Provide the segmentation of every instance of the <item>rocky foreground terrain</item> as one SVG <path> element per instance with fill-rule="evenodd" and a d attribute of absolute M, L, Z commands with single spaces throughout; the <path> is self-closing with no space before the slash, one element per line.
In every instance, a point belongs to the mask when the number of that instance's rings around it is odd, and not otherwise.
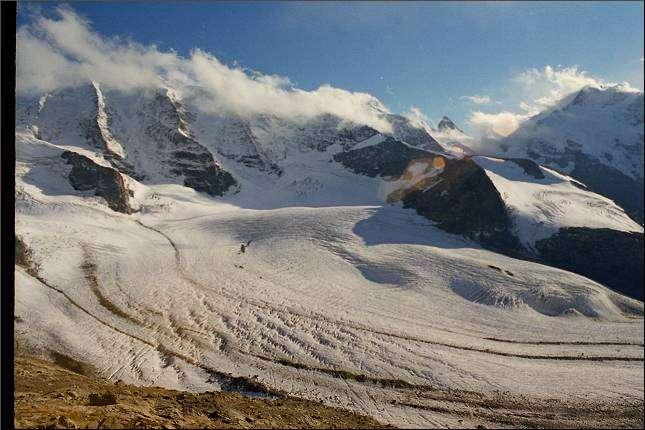
<path fill-rule="evenodd" d="M 291 397 L 267 399 L 250 398 L 237 394 L 217 392 L 191 393 L 154 387 L 137 387 L 119 382 L 115 383 L 93 376 L 91 367 L 57 355 L 54 363 L 28 356 L 16 356 L 15 361 L 15 428 L 253 428 L 382 428 L 387 427 L 373 419 L 346 411 L 325 406 L 319 403 Z"/>
<path fill-rule="evenodd" d="M 372 418 L 295 397 L 251 398 L 235 393 L 214 392 L 192 393 L 155 387 L 141 387 L 125 384 L 120 381 L 113 383 L 93 375 L 94 370 L 90 366 L 54 353 L 52 362 L 25 355 L 15 356 L 15 428 L 293 428 L 391 428 Z M 464 418 L 458 422 L 466 428 L 643 428 L 643 403 L 626 401 L 623 405 L 608 408 L 590 403 L 548 402 L 542 404 L 512 396 L 480 397 L 474 398 L 467 393 L 438 391 L 434 394 L 448 405 L 460 407 L 444 411 L 453 415 L 459 409 Z"/>

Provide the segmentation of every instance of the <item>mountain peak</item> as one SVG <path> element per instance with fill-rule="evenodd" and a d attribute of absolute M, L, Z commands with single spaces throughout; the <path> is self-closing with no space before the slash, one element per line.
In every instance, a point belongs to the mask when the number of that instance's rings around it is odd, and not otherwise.
<path fill-rule="evenodd" d="M 439 131 L 452 130 L 456 130 L 461 132 L 461 131 L 454 123 L 451 119 L 446 116 L 443 116 L 439 123 L 437 127 Z"/>
<path fill-rule="evenodd" d="M 573 98 L 570 104 L 575 105 L 595 105 L 599 107 L 605 107 L 615 105 L 620 105 L 624 103 L 628 103 L 636 97 L 642 96 L 642 92 L 626 84 L 612 84 L 599 86 L 591 85 L 586 85 L 577 92 Z"/>

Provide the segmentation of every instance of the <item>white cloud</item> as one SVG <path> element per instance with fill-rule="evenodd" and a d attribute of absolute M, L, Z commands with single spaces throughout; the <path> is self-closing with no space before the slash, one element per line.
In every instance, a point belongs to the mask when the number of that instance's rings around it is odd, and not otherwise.
<path fill-rule="evenodd" d="M 280 87 L 284 88 L 293 86 L 293 84 L 289 78 L 287 77 L 276 75 L 268 75 L 255 71 L 251 71 L 250 74 L 252 79 L 265 84 L 276 87 Z"/>
<path fill-rule="evenodd" d="M 430 131 L 431 129 L 430 122 L 427 116 L 422 112 L 420 108 L 413 106 L 411 106 L 408 111 L 403 115 L 410 120 L 411 125 L 418 128 L 422 128 Z"/>
<path fill-rule="evenodd" d="M 92 32 L 85 21 L 68 8 L 62 7 L 56 9 L 60 19 L 56 20 L 40 17 L 30 26 L 22 26 L 17 33 L 16 57 L 17 67 L 16 85 L 19 92 L 30 91 L 46 91 L 65 86 L 71 86 L 94 79 L 122 89 L 128 89 L 140 86 L 159 84 L 158 75 L 164 72 L 168 73 L 181 68 L 181 60 L 173 53 L 162 53 L 153 46 L 147 47 L 131 42 L 124 42 L 117 39 L 107 40 Z"/>
<path fill-rule="evenodd" d="M 579 70 L 579 66 L 564 67 L 547 65 L 541 71 L 535 68 L 527 70 L 518 74 L 513 80 L 515 83 L 519 84 L 519 90 L 523 96 L 523 98 L 532 100 L 532 110 L 538 109 L 541 110 L 552 106 L 567 95 L 580 89 L 586 86 L 600 87 L 609 84 L 602 80 L 592 76 L 587 72 L 583 70 Z"/>
<path fill-rule="evenodd" d="M 388 111 L 377 98 L 365 93 L 352 92 L 324 85 L 311 92 L 294 88 L 289 78 L 245 70 L 237 66 L 227 66 L 210 54 L 195 48 L 187 59 L 174 52 L 161 52 L 157 48 L 115 38 L 107 39 L 92 31 L 88 23 L 68 7 L 58 7 L 56 20 L 39 16 L 30 24 L 20 28 L 17 33 L 16 60 L 16 88 L 18 93 L 39 93 L 89 82 L 94 79 L 104 85 L 127 91 L 135 88 L 156 87 L 167 83 L 179 89 L 195 86 L 202 87 L 209 96 L 202 108 L 213 111 L 230 111 L 241 115 L 272 114 L 296 119 L 313 117 L 323 114 L 333 114 L 350 121 L 369 125 L 383 131 L 390 131 L 391 126 L 377 111 Z"/>
<path fill-rule="evenodd" d="M 479 105 L 484 105 L 491 104 L 492 102 L 491 98 L 487 95 L 479 96 L 481 95 L 475 95 L 471 96 L 465 96 L 459 97 L 464 100 L 468 100 L 473 103 Z"/>
<path fill-rule="evenodd" d="M 506 136 L 516 130 L 521 122 L 530 116 L 527 114 L 519 114 L 507 111 L 492 114 L 488 114 L 480 111 L 476 111 L 471 113 L 471 114 L 467 120 L 469 124 L 475 127 L 483 135 L 490 135 L 491 130 L 496 135 Z"/>

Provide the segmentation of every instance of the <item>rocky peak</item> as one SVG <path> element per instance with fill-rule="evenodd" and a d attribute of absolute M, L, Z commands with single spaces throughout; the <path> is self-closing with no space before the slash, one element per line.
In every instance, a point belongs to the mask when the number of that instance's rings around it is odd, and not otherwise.
<path fill-rule="evenodd" d="M 437 128 L 439 131 L 454 130 L 461 131 L 454 123 L 451 119 L 444 115 L 438 124 Z"/>
<path fill-rule="evenodd" d="M 445 149 L 431 136 L 425 128 L 420 128 L 412 124 L 409 118 L 399 115 L 390 114 L 386 116 L 387 120 L 392 124 L 392 136 L 396 139 L 418 148 L 435 152 L 444 153 Z"/>

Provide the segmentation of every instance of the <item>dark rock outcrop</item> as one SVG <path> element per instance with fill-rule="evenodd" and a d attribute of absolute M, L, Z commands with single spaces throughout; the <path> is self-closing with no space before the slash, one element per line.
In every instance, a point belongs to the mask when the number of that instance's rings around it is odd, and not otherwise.
<path fill-rule="evenodd" d="M 374 177 L 400 177 L 412 162 L 424 161 L 427 165 L 441 166 L 442 171 L 435 176 L 424 180 L 418 184 L 411 184 L 409 189 L 396 192 L 397 198 L 402 200 L 405 207 L 413 208 L 421 215 L 437 223 L 438 227 L 451 233 L 460 234 L 473 239 L 492 250 L 514 256 L 528 255 L 511 231 L 512 222 L 507 209 L 499 193 L 482 168 L 469 158 L 455 159 L 415 148 L 389 137 L 381 143 L 363 148 L 339 153 L 334 156 L 335 160 L 356 173 Z"/>
<path fill-rule="evenodd" d="M 88 406 L 102 406 L 113 405 L 117 403 L 117 398 L 113 393 L 108 392 L 104 393 L 90 393 L 88 397 Z"/>
<path fill-rule="evenodd" d="M 26 272 L 33 276 L 37 274 L 39 269 L 39 265 L 34 261 L 33 254 L 31 249 L 23 240 L 19 235 L 15 235 L 15 264 L 24 268 Z"/>
<path fill-rule="evenodd" d="M 172 131 L 169 139 L 181 150 L 171 151 L 172 157 L 167 162 L 171 167 L 171 173 L 184 176 L 184 185 L 197 191 L 204 192 L 212 196 L 221 196 L 232 186 L 236 184 L 236 182 L 230 173 L 222 169 L 215 161 L 211 153 L 202 146 L 195 140 L 185 136 L 178 131 Z"/>
<path fill-rule="evenodd" d="M 430 186 L 424 189 L 413 191 L 403 198 L 404 207 L 414 208 L 419 214 L 437 223 L 438 227 L 451 233 L 460 234 L 475 240 L 486 248 L 512 256 L 522 256 L 526 254 L 518 239 L 511 233 L 512 221 L 506 207 L 499 193 L 483 169 L 468 157 L 460 159 L 445 159 L 445 167 Z"/>
<path fill-rule="evenodd" d="M 184 168 L 183 170 L 177 170 L 184 175 L 184 185 L 197 191 L 204 192 L 212 196 L 221 196 L 232 186 L 236 183 L 231 174 L 219 168 L 214 163 L 201 169 Z"/>
<path fill-rule="evenodd" d="M 362 125 L 358 126 L 352 123 L 345 124 L 339 117 L 328 114 L 324 114 L 309 122 L 304 126 L 301 125 L 297 127 L 297 131 L 294 137 L 302 148 L 314 149 L 320 152 L 325 152 L 331 146 L 336 144 L 341 146 L 345 152 L 358 144 L 358 143 L 378 134 L 378 131 L 368 126 Z"/>
<path fill-rule="evenodd" d="M 357 142 L 363 141 L 379 133 L 378 131 L 368 126 L 353 127 L 355 128 L 344 129 L 339 133 L 339 137 Z"/>
<path fill-rule="evenodd" d="M 451 233 L 460 234 L 473 239 L 490 249 L 514 256 L 526 254 L 516 237 L 511 233 L 512 223 L 506 207 L 499 193 L 482 168 L 469 158 L 455 159 L 414 148 L 388 136 L 382 143 L 362 148 L 339 153 L 334 156 L 335 160 L 356 173 L 370 176 L 399 177 L 413 161 L 427 160 L 429 164 L 442 165 L 443 169 L 440 173 L 429 181 L 424 181 L 422 188 L 413 186 L 401 195 L 404 207 L 414 208 L 419 214 L 437 223 L 438 227 Z M 440 163 L 433 162 L 436 157 L 441 158 Z"/>
<path fill-rule="evenodd" d="M 609 229 L 593 229 L 581 227 L 560 229 L 554 236 L 537 241 L 535 246 L 543 260 L 548 264 L 583 275 L 624 294 L 642 301 L 644 296 L 643 290 L 644 276 L 644 237 L 642 233 L 617 231 Z"/>
<path fill-rule="evenodd" d="M 27 267 L 31 266 L 32 262 L 32 258 L 31 251 L 28 247 L 20 237 L 16 235 L 15 238 L 15 264 L 23 267 Z"/>
<path fill-rule="evenodd" d="M 61 154 L 61 157 L 67 160 L 67 164 L 72 165 L 72 169 L 69 174 L 68 178 L 72 186 L 77 190 L 85 191 L 90 190 L 94 190 L 96 195 L 102 197 L 106 200 L 107 204 L 112 210 L 128 214 L 132 212 L 129 203 L 129 195 L 123 179 L 120 173 L 114 169 L 99 165 L 87 157 L 71 151 L 66 151 Z"/>
<path fill-rule="evenodd" d="M 391 137 L 387 137 L 384 141 L 378 144 L 338 153 L 333 156 L 334 160 L 342 164 L 349 169 L 358 174 L 366 175 L 371 177 L 380 176 L 396 176 L 401 175 L 410 162 L 415 159 L 430 157 L 435 156 L 432 153 L 409 146 Z"/>
<path fill-rule="evenodd" d="M 536 179 L 542 179 L 545 177 L 540 168 L 534 161 L 528 159 L 516 158 L 507 159 L 516 164 L 522 168 L 526 174 L 531 176 Z"/>

